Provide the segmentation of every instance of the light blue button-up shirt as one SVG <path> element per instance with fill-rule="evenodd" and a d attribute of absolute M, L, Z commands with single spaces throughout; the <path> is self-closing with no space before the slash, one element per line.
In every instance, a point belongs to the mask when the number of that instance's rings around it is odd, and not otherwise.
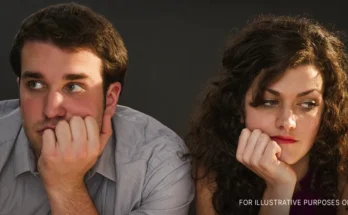
<path fill-rule="evenodd" d="M 100 215 L 186 215 L 194 194 L 194 188 L 191 176 L 191 167 L 189 159 L 184 159 L 180 156 L 188 151 L 181 139 L 172 131 L 151 117 L 127 107 L 118 106 L 117 111 L 112 120 L 114 132 L 94 167 L 86 174 L 85 182 L 91 198 Z M 21 118 L 17 100 L 0 101 L 0 215 L 45 215 L 50 214 L 50 206 L 39 174 L 36 170 L 36 161 L 21 123 Z"/>

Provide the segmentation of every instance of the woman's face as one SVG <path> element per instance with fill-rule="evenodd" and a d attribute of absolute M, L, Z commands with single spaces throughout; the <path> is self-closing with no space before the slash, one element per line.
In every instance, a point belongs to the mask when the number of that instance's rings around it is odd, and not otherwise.
<path fill-rule="evenodd" d="M 245 120 L 246 127 L 250 130 L 259 129 L 264 133 L 268 134 L 272 139 L 278 143 L 282 150 L 280 157 L 281 160 L 291 165 L 296 163 L 306 156 L 313 145 L 315 139 L 319 128 L 322 114 L 324 108 L 323 93 L 323 82 L 322 75 L 314 66 L 306 65 L 288 69 L 280 79 L 268 86 L 264 94 L 264 102 L 260 105 L 256 107 L 252 107 L 249 103 L 253 100 L 252 95 L 255 88 L 255 82 L 247 91 L 245 102 Z"/>

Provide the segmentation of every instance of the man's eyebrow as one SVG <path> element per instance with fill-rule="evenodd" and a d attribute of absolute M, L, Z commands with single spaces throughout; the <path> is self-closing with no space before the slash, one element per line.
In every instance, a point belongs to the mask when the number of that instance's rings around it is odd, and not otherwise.
<path fill-rule="evenodd" d="M 319 92 L 321 95 L 322 93 L 320 90 L 316 89 L 311 89 L 306 91 L 305 91 L 297 94 L 297 97 L 300 97 L 305 96 L 315 91 Z M 272 89 L 267 88 L 266 91 L 267 91 L 272 94 L 278 96 L 280 96 L 280 92 L 277 91 Z"/>
<path fill-rule="evenodd" d="M 65 80 L 74 81 L 72 80 L 88 79 L 89 77 L 89 76 L 83 73 L 76 73 L 72 74 L 65 74 L 63 78 Z M 22 73 L 21 78 L 29 78 L 40 79 L 44 79 L 44 76 L 39 72 L 26 71 Z"/>
<path fill-rule="evenodd" d="M 32 78 L 39 79 L 43 79 L 44 77 L 41 73 L 37 72 L 26 71 L 21 74 L 21 78 Z"/>
<path fill-rule="evenodd" d="M 64 75 L 64 79 L 67 80 L 71 80 L 69 81 L 83 79 L 88 79 L 89 77 L 89 76 L 83 73 L 77 73 L 75 74 L 68 74 Z"/>

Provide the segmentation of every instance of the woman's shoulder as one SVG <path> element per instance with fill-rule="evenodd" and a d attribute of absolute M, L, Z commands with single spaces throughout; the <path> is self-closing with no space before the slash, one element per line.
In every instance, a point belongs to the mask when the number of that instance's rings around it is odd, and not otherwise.
<path fill-rule="evenodd" d="M 207 171 L 207 170 L 203 165 L 199 165 L 195 168 L 196 190 L 196 198 L 195 202 L 196 206 L 196 214 L 201 215 L 214 215 L 216 214 L 212 203 L 213 194 L 216 189 L 215 177 L 213 173 L 211 171 Z"/>
<path fill-rule="evenodd" d="M 338 207 L 338 215 L 348 215 L 347 205 L 343 204 L 344 200 L 343 202 L 344 199 L 347 204 L 348 202 L 345 200 L 348 200 L 348 177 L 347 175 L 339 174 L 338 181 L 338 191 L 340 203 Z"/>
<path fill-rule="evenodd" d="M 338 177 L 338 190 L 339 196 L 342 200 L 342 197 L 348 198 L 348 176 L 343 174 L 339 174 Z"/>

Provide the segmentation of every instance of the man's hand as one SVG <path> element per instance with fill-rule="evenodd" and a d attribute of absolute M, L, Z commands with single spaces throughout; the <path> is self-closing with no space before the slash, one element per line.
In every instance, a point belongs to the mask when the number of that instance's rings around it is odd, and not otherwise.
<path fill-rule="evenodd" d="M 50 129 L 44 130 L 42 141 L 43 141 L 41 154 L 38 161 L 38 168 L 45 187 L 50 204 L 52 214 L 62 214 L 67 215 L 74 214 L 97 215 L 98 213 L 84 183 L 84 177 L 87 171 L 91 169 L 104 149 L 106 144 L 112 133 L 112 128 L 111 119 L 115 111 L 115 107 L 104 110 L 104 114 L 101 129 L 95 119 L 90 116 L 84 118 L 77 116 L 72 117 L 69 122 L 63 120 L 58 123 L 54 131 Z"/>
<path fill-rule="evenodd" d="M 101 132 L 96 121 L 93 117 L 88 116 L 84 118 L 77 116 L 72 117 L 69 123 L 63 120 L 58 123 L 54 131 L 50 129 L 45 130 L 43 134 L 43 145 L 41 155 L 38 161 L 38 169 L 40 173 L 46 189 L 58 191 L 67 192 L 77 189 L 84 185 L 83 179 L 87 171 L 92 168 L 96 162 L 98 157 L 102 152 L 112 132 L 111 121 L 111 117 L 105 114 L 104 117 Z"/>

